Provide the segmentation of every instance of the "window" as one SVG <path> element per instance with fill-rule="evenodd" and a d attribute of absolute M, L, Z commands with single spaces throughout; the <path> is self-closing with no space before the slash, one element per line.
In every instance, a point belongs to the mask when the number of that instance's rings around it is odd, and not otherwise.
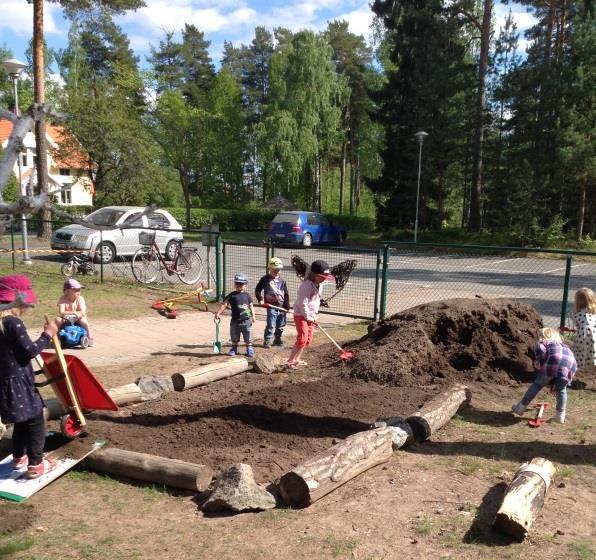
<path fill-rule="evenodd" d="M 63 190 L 60 194 L 61 200 L 61 204 L 72 204 L 72 192 L 70 188 L 69 189 Z"/>
<path fill-rule="evenodd" d="M 20 154 L 21 160 L 21 165 L 24 167 L 28 167 L 28 161 L 29 161 L 27 153 L 22 153 Z"/>
<path fill-rule="evenodd" d="M 125 221 L 124 224 L 129 227 L 142 227 L 143 225 L 141 212 L 137 212 L 128 216 Z"/>
<path fill-rule="evenodd" d="M 328 226 L 329 225 L 329 221 L 328 220 L 325 216 L 320 215 L 318 216 L 319 218 L 320 224 L 324 226 Z"/>
<path fill-rule="evenodd" d="M 319 225 L 320 223 L 319 216 L 315 214 L 310 214 L 308 215 L 308 219 L 307 221 L 308 225 Z"/>
<path fill-rule="evenodd" d="M 148 216 L 149 226 L 150 228 L 169 229 L 170 225 L 169 221 L 163 214 L 159 213 L 153 213 Z"/>
<path fill-rule="evenodd" d="M 58 170 L 60 171 L 59 172 L 60 176 L 69 176 L 70 174 L 70 169 L 66 169 L 62 168 Z"/>
<path fill-rule="evenodd" d="M 289 213 L 280 213 L 275 216 L 273 223 L 287 223 L 298 224 L 299 220 L 299 214 Z"/>

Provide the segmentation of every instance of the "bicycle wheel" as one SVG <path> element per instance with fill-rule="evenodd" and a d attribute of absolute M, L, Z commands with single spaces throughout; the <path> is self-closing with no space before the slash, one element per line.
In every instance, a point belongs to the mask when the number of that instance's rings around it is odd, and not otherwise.
<path fill-rule="evenodd" d="M 160 271 L 160 262 L 158 256 L 153 249 L 146 248 L 141 248 L 136 251 L 131 262 L 131 266 L 134 278 L 139 282 L 146 284 L 153 282 Z"/>
<path fill-rule="evenodd" d="M 71 261 L 69 261 L 61 266 L 61 273 L 66 277 L 71 277 L 75 274 L 76 270 L 75 264 Z"/>
<path fill-rule="evenodd" d="M 191 285 L 197 283 L 201 276 L 203 265 L 202 259 L 194 248 L 182 248 L 178 255 L 175 264 L 175 270 L 178 277 L 183 283 Z"/>

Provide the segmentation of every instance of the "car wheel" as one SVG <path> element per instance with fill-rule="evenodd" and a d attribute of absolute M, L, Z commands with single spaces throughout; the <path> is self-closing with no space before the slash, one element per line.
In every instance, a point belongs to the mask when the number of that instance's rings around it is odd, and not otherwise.
<path fill-rule="evenodd" d="M 108 242 L 102 242 L 98 247 L 96 253 L 98 262 L 103 262 L 103 264 L 108 264 L 113 262 L 116 256 L 116 251 L 115 247 L 112 243 Z"/>
<path fill-rule="evenodd" d="M 307 233 L 303 236 L 302 242 L 302 246 L 305 247 L 311 247 L 312 245 L 312 238 L 311 234 Z"/>
<path fill-rule="evenodd" d="M 172 239 L 167 244 L 165 248 L 164 255 L 167 261 L 175 261 L 178 252 L 177 246 L 178 248 L 180 241 Z"/>

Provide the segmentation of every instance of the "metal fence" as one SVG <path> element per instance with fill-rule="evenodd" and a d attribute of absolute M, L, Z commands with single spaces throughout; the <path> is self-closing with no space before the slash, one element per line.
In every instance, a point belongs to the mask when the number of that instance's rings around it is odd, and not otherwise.
<path fill-rule="evenodd" d="M 309 264 L 315 260 L 322 259 L 332 267 L 347 259 L 356 259 L 357 265 L 344 289 L 331 300 L 329 309 L 322 308 L 321 312 L 358 318 L 376 320 L 379 316 L 379 296 L 381 272 L 381 250 L 364 249 L 345 247 L 332 247 L 286 248 L 255 243 L 251 244 L 224 241 L 222 245 L 223 253 L 223 274 L 222 285 L 226 294 L 233 290 L 233 278 L 236 273 L 245 273 L 249 278 L 249 285 L 254 288 L 259 280 L 267 271 L 267 263 L 272 256 L 279 257 L 284 264 L 283 276 L 287 283 L 291 301 L 297 292 L 300 281 L 291 266 L 291 256 L 296 254 Z M 325 283 L 322 289 L 323 298 L 331 296 L 335 291 L 335 287 L 330 283 Z"/>
<path fill-rule="evenodd" d="M 266 273 L 268 260 L 273 256 L 281 258 L 285 266 L 283 274 L 292 297 L 296 294 L 300 280 L 291 268 L 291 258 L 295 253 L 308 263 L 322 258 L 332 266 L 348 259 L 356 259 L 357 265 L 343 291 L 333 298 L 330 307 L 321 312 L 373 320 L 381 319 L 410 307 L 433 301 L 459 297 L 504 297 L 533 305 L 548 324 L 564 325 L 568 318 L 568 302 L 576 290 L 585 286 L 594 288 L 596 277 L 596 253 L 528 248 L 387 242 L 379 249 L 340 247 L 287 248 L 256 243 L 224 242 L 220 235 L 206 230 L 176 231 L 154 229 L 160 252 L 167 253 L 167 236 L 184 236 L 184 246 L 193 248 L 202 266 L 196 284 L 203 283 L 210 288 L 215 288 L 220 299 L 233 289 L 233 276 L 240 271 L 249 277 L 251 293 L 262 275 Z M 95 248 L 103 258 L 95 265 L 98 281 L 118 281 L 138 284 L 132 270 L 132 257 L 139 248 L 139 228 L 99 232 Z M 49 241 L 41 241 L 31 234 L 29 238 L 29 255 L 37 271 L 60 275 L 60 268 L 74 251 L 51 248 Z M 15 222 L 14 227 L 0 238 L 0 266 L 5 270 L 17 267 L 23 259 L 20 222 Z M 188 291 L 196 286 L 188 287 L 177 274 L 162 269 L 152 283 L 159 284 L 166 283 L 177 290 Z M 336 290 L 330 283 L 323 286 L 323 297 L 328 297 Z M 35 232 L 37 224 L 30 220 L 30 232 Z M 52 223 L 54 229 L 63 224 Z M 107 258 L 111 250 L 113 258 Z"/>
<path fill-rule="evenodd" d="M 564 326 L 567 318 L 568 302 L 574 291 L 584 286 L 593 286 L 596 278 L 596 253 L 503 247 L 469 246 L 441 244 L 422 244 L 386 242 L 384 246 L 383 267 L 383 286 L 381 291 L 380 316 L 391 315 L 407 308 L 432 301 L 461 297 L 468 298 L 478 296 L 490 298 L 504 297 L 533 305 L 543 317 L 546 324 Z"/>

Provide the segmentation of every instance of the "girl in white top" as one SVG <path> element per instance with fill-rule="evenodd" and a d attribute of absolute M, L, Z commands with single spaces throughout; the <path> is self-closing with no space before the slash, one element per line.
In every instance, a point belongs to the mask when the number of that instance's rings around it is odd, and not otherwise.
<path fill-rule="evenodd" d="M 573 321 L 576 329 L 575 339 L 572 348 L 579 370 L 596 365 L 596 297 L 591 289 L 587 288 L 582 288 L 575 293 Z"/>
<path fill-rule="evenodd" d="M 81 294 L 82 285 L 76 280 L 71 278 L 66 281 L 63 286 L 63 294 L 58 301 L 59 316 L 57 320 L 58 327 L 61 328 L 69 324 L 70 318 L 74 318 L 74 324 L 77 324 L 86 329 L 88 335 L 89 347 L 93 346 L 93 340 L 87 315 L 87 309 L 85 300 Z"/>

